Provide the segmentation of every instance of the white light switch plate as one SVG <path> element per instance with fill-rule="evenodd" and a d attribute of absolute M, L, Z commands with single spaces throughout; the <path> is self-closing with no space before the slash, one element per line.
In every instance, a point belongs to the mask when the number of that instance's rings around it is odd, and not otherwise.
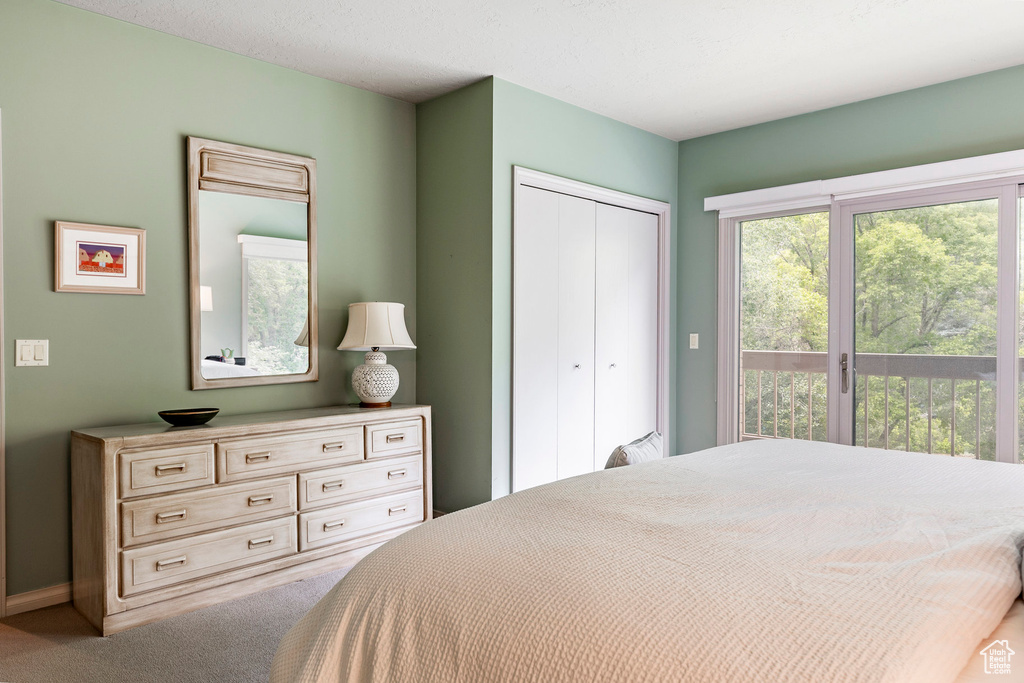
<path fill-rule="evenodd" d="M 48 340 L 16 340 L 15 361 L 15 366 L 47 366 L 49 357 L 48 350 Z"/>
<path fill-rule="evenodd" d="M 691 333 L 689 336 L 689 349 L 698 349 L 698 333 Z"/>

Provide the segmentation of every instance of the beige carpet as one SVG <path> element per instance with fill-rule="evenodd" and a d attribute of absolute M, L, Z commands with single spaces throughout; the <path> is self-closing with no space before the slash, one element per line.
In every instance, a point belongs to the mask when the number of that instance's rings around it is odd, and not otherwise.
<path fill-rule="evenodd" d="M 273 655 L 282 636 L 346 573 L 346 569 L 175 617 L 103 638 L 68 603 L 0 620 L 0 681 L 12 683 L 156 683 L 165 681 L 207 683 L 266 682 Z"/>

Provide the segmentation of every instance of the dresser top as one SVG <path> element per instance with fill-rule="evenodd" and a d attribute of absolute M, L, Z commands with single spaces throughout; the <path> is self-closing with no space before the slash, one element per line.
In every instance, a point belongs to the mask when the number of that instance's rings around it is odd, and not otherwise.
<path fill-rule="evenodd" d="M 364 408 L 355 404 L 348 405 L 248 414 L 217 416 L 207 424 L 188 427 L 175 427 L 161 421 L 138 424 L 73 430 L 74 434 L 97 440 L 172 435 L 188 438 L 221 438 L 245 433 L 258 427 L 272 425 L 278 428 L 289 428 L 288 422 L 297 422 L 295 428 L 317 427 L 319 422 L 331 423 L 331 418 L 350 416 L 372 420 L 400 418 L 405 414 L 423 412 L 428 406 L 409 404 L 394 404 L 390 407 L 376 408 Z"/>

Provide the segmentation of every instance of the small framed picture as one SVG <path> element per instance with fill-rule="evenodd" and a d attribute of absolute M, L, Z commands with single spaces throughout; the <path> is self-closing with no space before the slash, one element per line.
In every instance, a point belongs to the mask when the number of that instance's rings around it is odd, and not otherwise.
<path fill-rule="evenodd" d="M 141 229 L 85 224 L 57 221 L 55 225 L 55 292 L 68 292 L 131 294 L 145 294 L 145 230 Z"/>

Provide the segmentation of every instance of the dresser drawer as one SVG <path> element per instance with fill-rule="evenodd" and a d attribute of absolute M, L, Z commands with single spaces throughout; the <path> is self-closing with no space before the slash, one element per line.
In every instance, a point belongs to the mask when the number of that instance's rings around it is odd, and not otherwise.
<path fill-rule="evenodd" d="M 369 462 L 299 474 L 299 501 L 300 509 L 320 507 L 352 501 L 371 496 L 422 486 L 422 458 L 416 455 L 397 458 L 384 462 Z"/>
<path fill-rule="evenodd" d="M 366 426 L 367 458 L 387 457 L 405 454 L 420 453 L 422 449 L 422 423 L 419 419 Z"/>
<path fill-rule="evenodd" d="M 423 495 L 421 489 L 373 500 L 343 505 L 313 512 L 299 514 L 299 550 L 304 551 L 423 521 Z"/>
<path fill-rule="evenodd" d="M 361 427 L 303 433 L 282 437 L 268 437 L 227 441 L 217 444 L 219 481 L 229 481 L 289 472 L 302 467 L 309 468 L 324 467 L 363 460 L 363 444 Z"/>
<path fill-rule="evenodd" d="M 294 477 L 284 477 L 275 479 L 228 485 L 216 488 L 121 503 L 121 523 L 122 543 L 125 547 L 169 539 L 209 530 L 291 514 L 297 510 Z"/>
<path fill-rule="evenodd" d="M 208 533 L 193 537 L 122 551 L 121 556 L 122 582 L 122 595 L 127 596 L 176 584 L 236 568 L 296 553 L 296 529 L 294 516 L 281 519 L 248 525 L 233 529 Z"/>
<path fill-rule="evenodd" d="M 126 498 L 197 487 L 214 483 L 214 448 L 211 443 L 192 446 L 119 453 L 119 480 L 121 497 Z"/>

